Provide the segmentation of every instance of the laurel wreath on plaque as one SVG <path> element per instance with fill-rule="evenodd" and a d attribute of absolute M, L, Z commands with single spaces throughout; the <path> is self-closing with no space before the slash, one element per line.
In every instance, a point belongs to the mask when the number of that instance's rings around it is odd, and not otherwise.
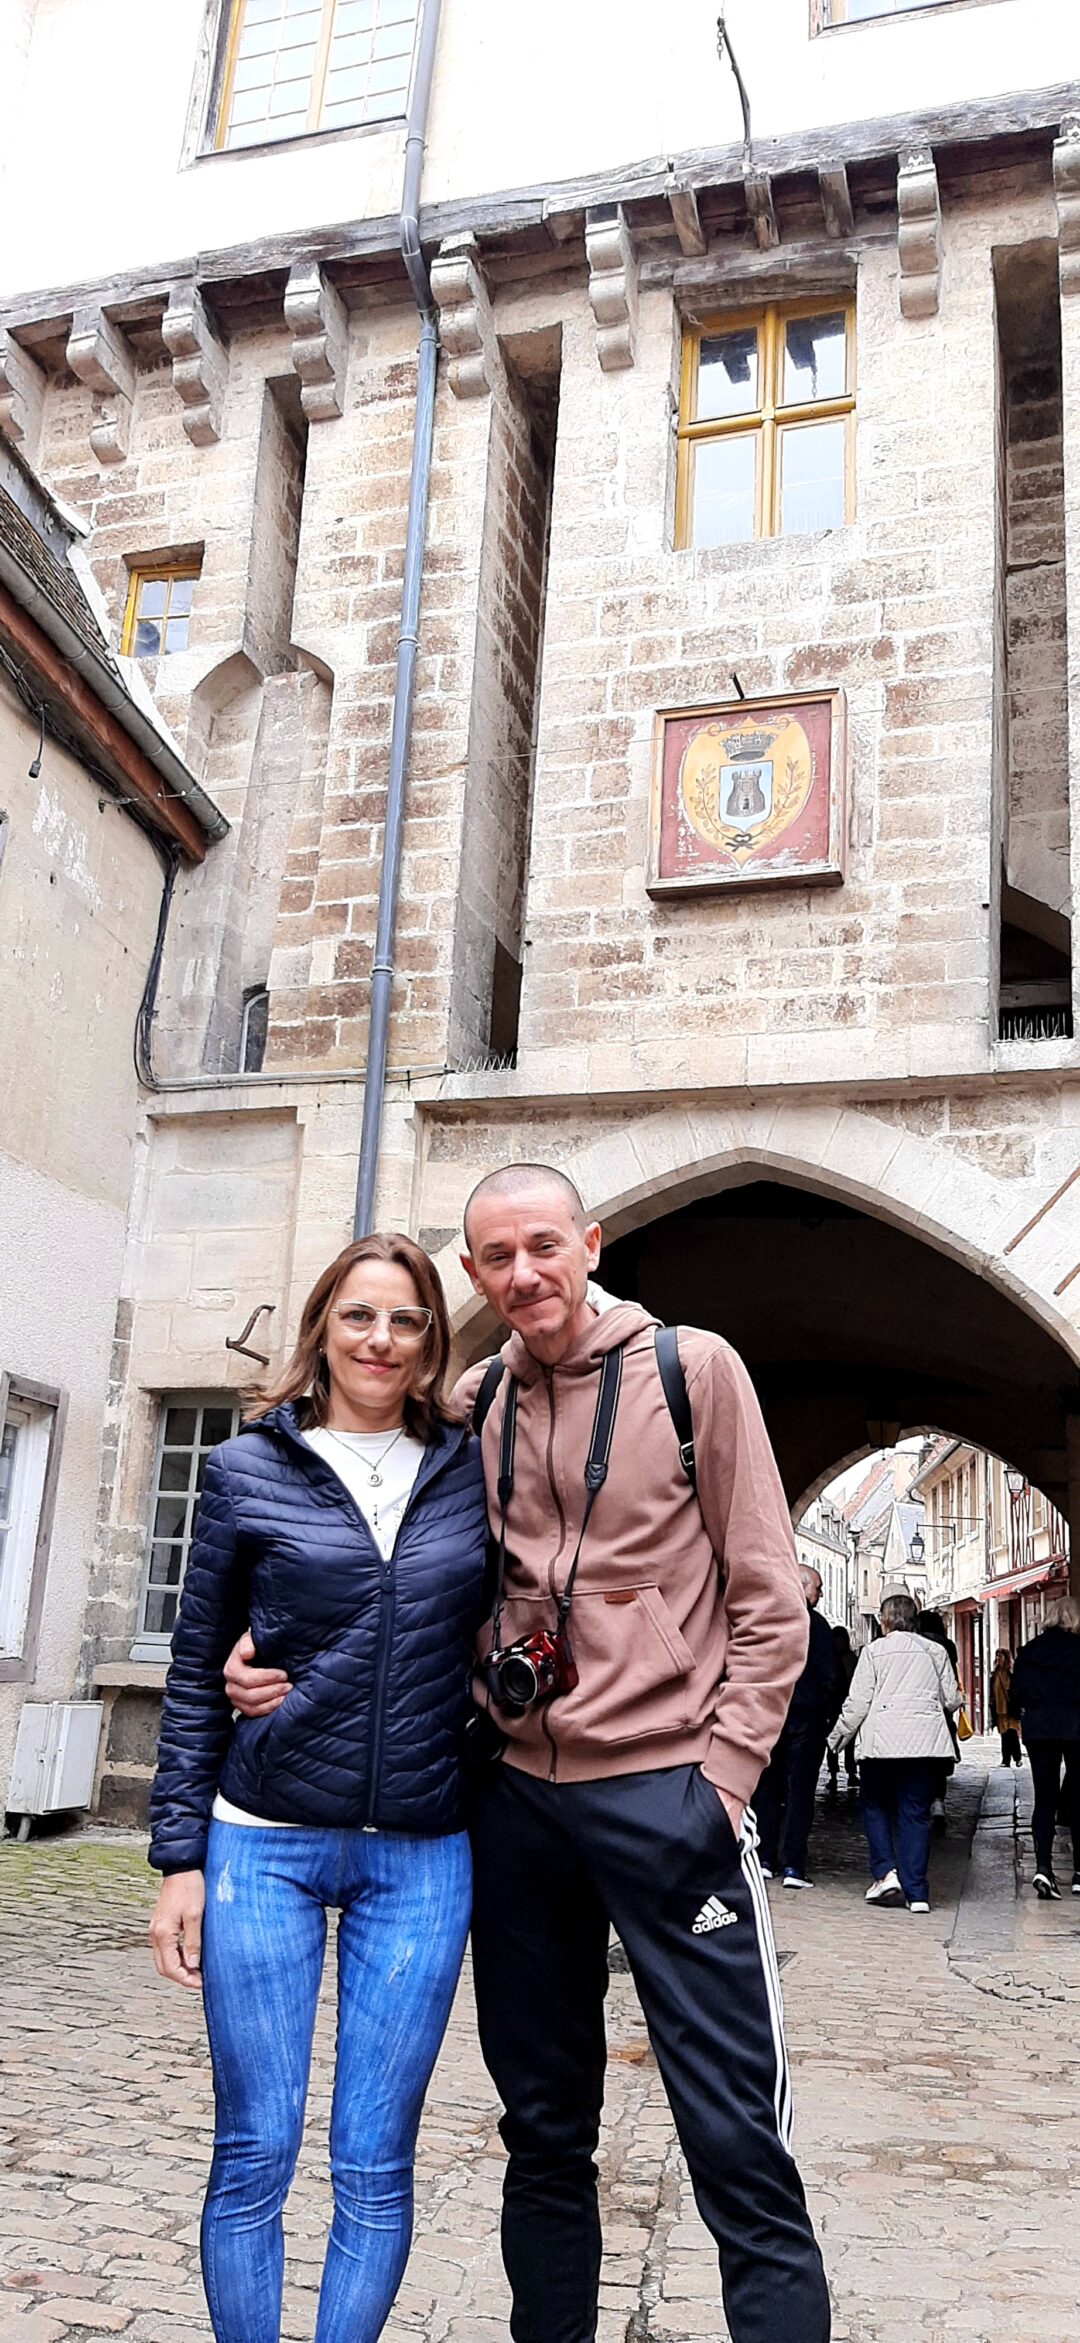
<path fill-rule="evenodd" d="M 746 757 L 748 736 L 744 725 L 712 724 L 702 727 L 688 743 L 681 763 L 680 792 L 687 817 L 702 841 L 728 855 L 740 865 L 778 838 L 800 814 L 809 796 L 813 780 L 813 763 L 809 744 L 802 726 L 794 719 L 772 727 L 767 741 L 759 729 L 752 735 L 755 747 L 762 742 L 773 750 L 774 776 L 771 806 L 760 822 L 750 826 L 725 821 L 720 811 L 721 773 L 730 768 L 727 758 L 710 753 L 714 742 L 721 749 Z"/>

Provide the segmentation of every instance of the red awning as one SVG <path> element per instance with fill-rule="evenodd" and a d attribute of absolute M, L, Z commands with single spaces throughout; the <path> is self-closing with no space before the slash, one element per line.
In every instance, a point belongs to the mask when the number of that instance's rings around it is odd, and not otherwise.
<path fill-rule="evenodd" d="M 1033 1590 L 1041 1586 L 1067 1584 L 1068 1573 L 1066 1562 L 1059 1557 L 1012 1573 L 992 1581 L 977 1591 L 977 1602 L 984 1603 L 996 1599 L 1008 1598 L 1020 1592 Z"/>

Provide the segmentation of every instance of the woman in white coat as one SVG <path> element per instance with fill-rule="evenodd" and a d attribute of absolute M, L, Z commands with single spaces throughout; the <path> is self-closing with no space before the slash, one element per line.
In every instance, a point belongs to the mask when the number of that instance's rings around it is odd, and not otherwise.
<path fill-rule="evenodd" d="M 960 1687 L 947 1650 L 915 1633 L 917 1608 L 907 1593 L 887 1596 L 881 1606 L 882 1639 L 863 1648 L 846 1701 L 828 1742 L 838 1750 L 856 1736 L 863 1814 L 872 1877 L 865 1900 L 881 1907 L 906 1903 L 910 1911 L 923 1914 L 930 1910 L 928 1876 L 932 1802 L 941 1758 L 954 1754 L 949 1719 L 961 1705 Z"/>

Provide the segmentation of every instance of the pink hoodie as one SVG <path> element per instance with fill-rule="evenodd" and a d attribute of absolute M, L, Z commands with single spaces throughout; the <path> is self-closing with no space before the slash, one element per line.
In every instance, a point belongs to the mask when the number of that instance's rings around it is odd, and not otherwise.
<path fill-rule="evenodd" d="M 782 1725 L 807 1650 L 808 1620 L 787 1505 L 755 1393 L 743 1364 L 721 1337 L 682 1327 L 677 1338 L 693 1416 L 698 1489 L 696 1498 L 684 1474 L 655 1359 L 653 1319 L 634 1303 L 608 1307 L 554 1368 L 544 1368 L 513 1335 L 501 1355 L 520 1385 L 502 1641 L 554 1624 L 554 1606 L 573 1557 L 584 1504 L 584 1472 L 595 1411 L 600 1361 L 615 1344 L 624 1344 L 624 1369 L 608 1477 L 594 1505 L 574 1589 L 568 1632 L 580 1679 L 575 1689 L 513 1721 L 497 1716 L 509 1738 L 506 1760 L 533 1774 L 564 1783 L 699 1761 L 708 1779 L 741 1802 L 750 1798 Z M 505 1376 L 482 1431 L 491 1527 L 498 1534 L 496 1486 Z M 455 1388 L 455 1412 L 472 1407 L 483 1366 L 470 1369 Z M 477 1646 L 483 1656 L 491 1641 L 486 1627 Z"/>

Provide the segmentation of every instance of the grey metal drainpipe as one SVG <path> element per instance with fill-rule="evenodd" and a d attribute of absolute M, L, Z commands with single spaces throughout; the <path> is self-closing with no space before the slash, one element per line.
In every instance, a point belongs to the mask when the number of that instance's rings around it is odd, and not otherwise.
<path fill-rule="evenodd" d="M 397 647 L 384 844 L 371 982 L 369 1039 L 353 1231 L 354 1239 L 372 1230 L 386 1078 L 395 924 L 401 861 L 405 789 L 418 639 L 419 608 L 432 451 L 438 344 L 437 319 L 419 235 L 420 190 L 430 97 L 442 0 L 425 0 L 418 35 L 408 120 L 400 225 L 401 251 L 419 312 L 418 375 L 404 559 L 401 619 Z"/>

